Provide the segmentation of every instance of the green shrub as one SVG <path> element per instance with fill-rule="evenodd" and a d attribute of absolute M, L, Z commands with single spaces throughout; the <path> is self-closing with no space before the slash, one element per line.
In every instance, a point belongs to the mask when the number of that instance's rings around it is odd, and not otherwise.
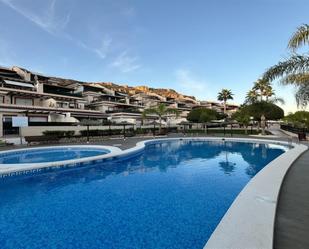
<path fill-rule="evenodd" d="M 65 131 L 65 137 L 73 137 L 75 135 L 75 131 L 71 130 L 69 131 Z"/>
<path fill-rule="evenodd" d="M 283 109 L 276 105 L 272 103 L 264 101 L 260 101 L 262 102 L 258 102 L 247 105 L 242 106 L 236 115 L 237 116 L 247 116 L 251 117 L 251 116 L 256 120 L 260 121 L 261 120 L 261 116 L 264 115 L 267 120 L 278 120 L 284 117 L 284 113 Z"/>
<path fill-rule="evenodd" d="M 228 127 L 226 127 L 225 132 L 228 135 L 232 133 L 233 134 L 245 135 L 246 133 L 245 129 L 232 129 L 232 130 Z M 207 130 L 207 134 L 224 134 L 224 130 L 223 128 L 221 129 L 209 129 Z M 206 129 L 186 129 L 185 132 L 188 133 L 206 133 L 205 130 Z M 252 132 L 253 135 L 257 135 L 259 132 L 255 129 L 253 129 Z M 247 134 L 251 135 L 251 130 L 248 129 L 247 132 Z M 267 130 L 266 133 L 266 134 L 270 134 Z"/>
<path fill-rule="evenodd" d="M 213 120 L 220 119 L 224 118 L 224 115 L 221 114 L 214 110 L 202 107 L 200 108 L 196 108 L 191 110 L 188 115 L 187 118 L 189 121 L 197 123 L 205 123 L 209 122 Z"/>
<path fill-rule="evenodd" d="M 108 130 L 110 129 L 105 130 L 101 130 L 97 129 L 95 130 L 88 130 L 90 131 L 85 130 L 81 130 L 80 132 L 82 136 L 87 136 L 88 133 L 89 135 L 90 136 L 104 136 L 115 135 L 119 135 L 123 134 L 123 129 L 114 129 Z M 134 129 L 126 129 L 126 133 L 131 131 Z"/>
<path fill-rule="evenodd" d="M 298 111 L 293 114 L 290 114 L 284 117 L 284 121 L 287 123 L 288 123 L 297 128 L 309 128 L 309 112 L 305 111 Z"/>
<path fill-rule="evenodd" d="M 74 136 L 75 132 L 76 131 L 71 130 L 67 131 L 59 130 L 60 131 L 56 130 L 47 130 L 43 132 L 42 132 L 44 136 L 55 137 L 61 138 L 62 137 L 70 137 Z"/>

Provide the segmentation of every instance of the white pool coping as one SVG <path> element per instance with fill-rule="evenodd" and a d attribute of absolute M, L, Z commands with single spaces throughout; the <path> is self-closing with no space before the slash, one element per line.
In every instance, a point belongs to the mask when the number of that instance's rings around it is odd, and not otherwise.
<path fill-rule="evenodd" d="M 91 157 L 85 157 L 83 158 L 52 162 L 32 163 L 8 164 L 0 164 L 0 175 L 5 175 L 21 171 L 29 171 L 51 167 L 56 167 L 60 166 L 73 164 L 86 162 L 98 160 L 115 156 L 123 152 L 122 150 L 117 147 L 110 146 L 92 145 L 64 145 L 62 146 L 53 146 L 35 147 L 31 148 L 15 149 L 11 150 L 1 151 L 0 154 L 12 153 L 16 152 L 36 150 L 46 149 L 69 148 L 90 148 L 108 150 L 109 152 L 105 154 L 100 155 Z"/>
<path fill-rule="evenodd" d="M 135 147 L 126 150 L 122 150 L 116 147 L 111 146 L 89 145 L 74 145 L 77 147 L 93 147 L 107 149 L 110 153 L 99 156 L 64 161 L 60 162 L 32 164 L 21 164 L 6 168 L 7 164 L 0 164 L 0 176 L 21 171 L 39 169 L 47 167 L 60 167 L 69 164 L 75 165 L 75 163 L 97 161 L 108 159 L 119 158 L 136 153 L 143 150 L 147 143 L 157 143 L 166 141 L 181 140 L 204 141 L 229 141 L 238 142 L 261 143 L 293 146 L 293 148 L 287 151 L 275 159 L 267 165 L 256 175 L 247 184 L 234 201 L 205 245 L 204 249 L 272 249 L 275 216 L 277 200 L 282 182 L 285 175 L 292 163 L 304 152 L 309 148 L 305 145 L 288 142 L 274 140 L 245 138 L 199 137 L 183 137 L 181 138 L 161 138 L 142 141 L 137 143 Z M 43 148 L 68 147 L 74 147 L 71 144 L 67 146 L 51 146 Z M 25 150 L 38 149 L 38 147 L 14 150 L 16 151 Z M 9 150 L 4 152 L 15 151 L 13 150 Z"/>
<path fill-rule="evenodd" d="M 309 148 L 307 146 L 299 144 L 293 144 L 294 147 L 281 155 L 267 165 L 256 175 L 248 183 L 235 200 L 224 216 L 203 249 L 273 249 L 274 224 L 278 197 L 282 182 L 288 170 L 295 160 L 304 152 Z"/>

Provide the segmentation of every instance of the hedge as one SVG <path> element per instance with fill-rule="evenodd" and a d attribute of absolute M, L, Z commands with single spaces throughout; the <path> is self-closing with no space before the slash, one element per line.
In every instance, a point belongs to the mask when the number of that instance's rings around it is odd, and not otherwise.
<path fill-rule="evenodd" d="M 66 131 L 62 130 L 47 130 L 43 132 L 42 131 L 43 135 L 51 137 L 60 137 L 58 138 L 65 137 L 70 137 L 74 136 L 75 132 L 76 131 L 70 130 Z"/>
<path fill-rule="evenodd" d="M 226 128 L 225 131 L 226 134 L 246 134 L 244 129 L 234 129 Z M 188 133 L 206 133 L 205 129 L 186 129 L 185 132 Z M 224 129 L 208 129 L 207 132 L 207 134 L 211 134 L 213 133 L 220 134 L 224 134 Z M 256 135 L 260 133 L 255 129 L 252 130 L 252 133 L 250 128 L 247 129 L 247 134 L 249 135 L 254 134 L 252 135 Z M 272 134 L 267 131 L 265 131 L 267 135 L 268 134 Z M 184 131 L 183 129 L 182 131 Z"/>
<path fill-rule="evenodd" d="M 98 129 L 94 130 L 81 130 L 80 132 L 82 136 L 88 136 L 86 135 L 93 136 L 102 136 L 115 135 L 119 135 L 123 134 L 123 129 L 119 129 L 101 130 Z M 132 129 L 126 129 L 126 134 L 134 130 Z"/>

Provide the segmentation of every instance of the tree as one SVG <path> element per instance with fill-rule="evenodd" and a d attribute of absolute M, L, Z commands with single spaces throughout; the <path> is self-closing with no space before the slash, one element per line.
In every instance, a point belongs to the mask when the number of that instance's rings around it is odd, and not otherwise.
<path fill-rule="evenodd" d="M 250 123 L 250 116 L 245 112 L 243 112 L 239 110 L 237 112 L 232 115 L 232 118 L 236 120 L 236 121 L 244 126 L 245 130 L 245 134 L 247 134 L 247 129 Z"/>
<path fill-rule="evenodd" d="M 239 111 L 242 112 L 242 116 L 247 115 L 251 117 L 252 116 L 255 120 L 260 121 L 262 116 L 264 115 L 267 120 L 278 120 L 284 117 L 284 113 L 283 109 L 273 103 L 264 101 L 260 101 L 262 102 L 258 102 L 248 105 L 243 105 L 240 109 Z"/>
<path fill-rule="evenodd" d="M 254 85 L 251 90 L 247 93 L 245 101 L 245 104 L 250 104 L 258 102 L 264 101 L 272 103 L 279 103 L 284 104 L 284 100 L 281 98 L 276 97 L 275 93 L 270 82 L 264 79 L 258 79 L 254 84 Z"/>
<path fill-rule="evenodd" d="M 218 119 L 222 117 L 219 113 L 214 110 L 206 108 L 200 107 L 202 108 L 196 108 L 191 110 L 188 115 L 187 118 L 189 121 L 197 123 L 205 123 Z"/>
<path fill-rule="evenodd" d="M 264 135 L 264 124 L 266 120 L 278 120 L 284 117 L 284 113 L 283 109 L 273 103 L 265 101 L 261 101 L 246 105 L 242 106 L 239 110 L 233 117 L 234 118 L 241 123 L 243 122 L 247 122 L 248 117 L 253 117 L 255 121 L 256 120 L 259 121 L 261 126 L 262 126 L 262 132 Z"/>
<path fill-rule="evenodd" d="M 162 122 L 162 118 L 167 115 L 170 114 L 175 114 L 178 118 L 179 112 L 180 111 L 174 108 L 170 108 L 166 107 L 167 106 L 162 103 L 153 108 L 148 108 L 143 111 L 142 115 L 143 119 L 147 117 L 147 115 L 153 114 L 158 116 L 159 120 L 159 131 L 161 134 Z"/>
<path fill-rule="evenodd" d="M 288 59 L 281 61 L 277 64 L 271 67 L 263 74 L 263 79 L 272 81 L 280 77 L 282 84 L 292 84 L 299 88 L 298 89 L 296 96 L 297 103 L 306 106 L 308 103 L 307 98 L 308 94 L 303 94 L 305 89 L 306 92 L 309 87 L 302 87 L 309 84 L 309 56 L 304 54 L 305 55 L 300 55 L 295 52 L 300 47 L 304 45 L 309 44 L 309 25 L 305 24 L 300 26 L 290 39 L 288 46 L 292 53 L 293 53 Z"/>
<path fill-rule="evenodd" d="M 266 101 L 270 100 L 268 99 L 275 95 L 275 93 L 272 87 L 269 85 L 264 91 L 263 95 L 266 97 Z"/>
<path fill-rule="evenodd" d="M 271 85 L 269 81 L 264 79 L 258 79 L 254 84 L 253 89 L 251 89 L 256 91 L 258 96 L 260 97 L 260 101 L 262 101 L 264 96 L 266 97 L 267 96 L 271 93 L 272 89 Z"/>
<path fill-rule="evenodd" d="M 290 114 L 285 117 L 284 116 L 284 121 L 288 122 L 286 123 L 290 123 L 294 126 L 300 128 L 309 128 L 309 112 L 305 111 L 298 111 L 293 114 Z"/>
<path fill-rule="evenodd" d="M 226 104 L 227 100 L 231 100 L 233 99 L 233 95 L 234 95 L 231 91 L 231 90 L 226 89 L 222 89 L 218 94 L 217 98 L 219 101 L 223 101 L 224 107 L 224 113 L 226 113 Z"/>
<path fill-rule="evenodd" d="M 302 26 L 298 27 L 296 32 L 294 33 L 289 42 L 288 47 L 293 51 L 294 51 L 300 47 L 306 44 L 307 43 L 309 43 L 309 25 L 307 24 L 303 24 Z"/>
<path fill-rule="evenodd" d="M 258 101 L 258 96 L 259 96 L 256 90 L 253 89 L 249 91 L 246 96 L 245 103 L 246 104 L 250 104 L 254 103 Z"/>

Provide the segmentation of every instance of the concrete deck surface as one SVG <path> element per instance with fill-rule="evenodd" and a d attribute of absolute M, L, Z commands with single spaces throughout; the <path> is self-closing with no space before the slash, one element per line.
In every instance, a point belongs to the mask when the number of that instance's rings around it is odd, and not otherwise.
<path fill-rule="evenodd" d="M 275 221 L 274 238 L 274 249 L 309 249 L 309 151 L 306 151 L 302 156 L 297 159 L 291 167 L 284 179 L 279 196 Z"/>

